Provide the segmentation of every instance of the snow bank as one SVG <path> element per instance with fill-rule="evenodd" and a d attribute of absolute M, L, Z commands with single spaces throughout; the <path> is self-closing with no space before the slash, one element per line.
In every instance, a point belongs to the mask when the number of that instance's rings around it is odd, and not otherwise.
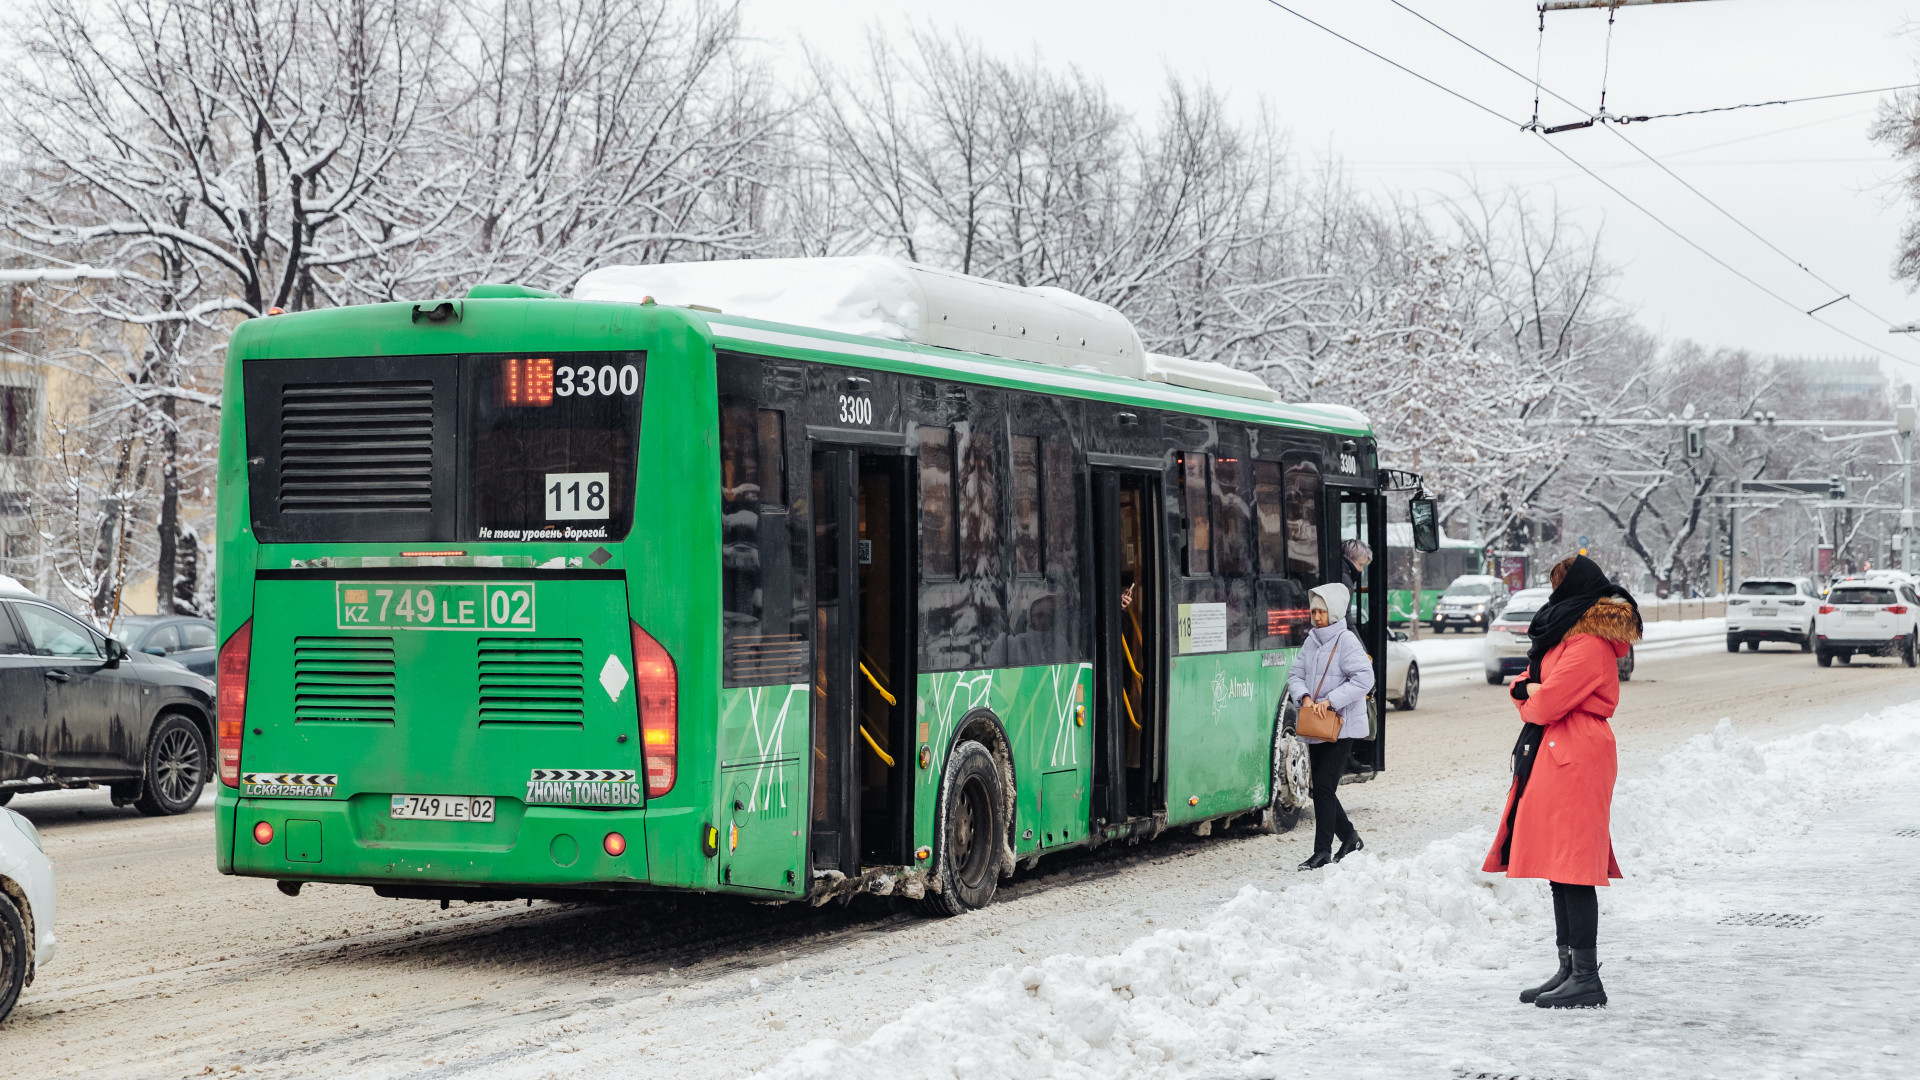
<path fill-rule="evenodd" d="M 1496 968 L 1543 955 L 1552 924 L 1544 884 L 1479 873 L 1493 824 L 1489 821 L 1400 859 L 1357 855 L 1328 870 L 1320 881 L 1272 891 L 1249 886 L 1198 928 L 1160 931 L 1108 956 L 1055 956 L 1033 966 L 1000 968 L 975 989 L 918 1005 L 855 1046 L 817 1039 L 760 1076 L 773 1080 L 929 1077 L 971 1080 L 1182 1076 L 1285 1043 L 1290 1034 L 1347 1017 L 1416 978 L 1464 968 Z M 1681 746 L 1648 773 L 1618 785 L 1613 836 L 1627 880 L 1601 893 L 1610 918 L 1656 918 L 1713 904 L 1682 889 L 1681 876 L 1753 850 L 1765 837 L 1800 832 L 1825 811 L 1861 797 L 1920 764 L 1920 702 L 1794 737 L 1758 745 L 1738 735 L 1729 721 Z"/>

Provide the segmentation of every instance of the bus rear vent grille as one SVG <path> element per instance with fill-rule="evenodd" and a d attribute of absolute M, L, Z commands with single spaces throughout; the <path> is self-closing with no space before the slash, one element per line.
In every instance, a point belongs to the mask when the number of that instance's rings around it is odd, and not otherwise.
<path fill-rule="evenodd" d="M 582 642 L 575 638 L 478 638 L 479 724 L 561 724 L 582 725 L 584 721 L 584 668 Z"/>
<path fill-rule="evenodd" d="M 294 644 L 294 712 L 296 721 L 394 722 L 395 716 L 395 654 L 391 637 L 296 637 Z"/>
<path fill-rule="evenodd" d="M 281 390 L 279 508 L 284 513 L 424 512 L 432 509 L 433 383 L 401 382 L 289 384 Z"/>

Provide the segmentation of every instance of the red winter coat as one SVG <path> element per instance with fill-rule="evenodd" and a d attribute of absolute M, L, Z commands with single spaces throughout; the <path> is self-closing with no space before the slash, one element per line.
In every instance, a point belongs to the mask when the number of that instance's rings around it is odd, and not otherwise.
<path fill-rule="evenodd" d="M 1546 879 L 1567 884 L 1603 886 L 1622 876 L 1612 851 L 1609 826 L 1611 799 L 1617 773 L 1616 745 L 1609 721 L 1619 700 L 1618 661 L 1639 636 L 1631 608 L 1622 600 L 1603 600 L 1595 604 L 1542 661 L 1542 680 L 1525 702 L 1517 702 L 1522 719 L 1546 729 L 1517 812 L 1513 814 L 1514 787 L 1500 816 L 1500 828 L 1483 866 L 1485 872 L 1505 871 L 1509 877 Z M 1510 815 L 1514 823 L 1510 865 L 1501 860 Z"/>

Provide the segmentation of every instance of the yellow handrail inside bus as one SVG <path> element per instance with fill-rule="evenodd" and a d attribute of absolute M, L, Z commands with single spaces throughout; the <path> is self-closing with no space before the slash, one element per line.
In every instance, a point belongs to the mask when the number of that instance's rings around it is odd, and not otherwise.
<path fill-rule="evenodd" d="M 1131 707 L 1130 695 L 1123 690 L 1122 697 L 1131 725 L 1137 730 L 1143 730 L 1135 717 L 1133 708 Z"/>
<path fill-rule="evenodd" d="M 1134 659 L 1124 633 L 1123 632 L 1122 637 L 1123 652 L 1135 678 L 1144 678 Z"/>
<path fill-rule="evenodd" d="M 895 759 L 881 749 L 863 724 L 859 728 L 860 733 L 870 747 L 888 767 L 892 767 L 895 763 Z"/>
<path fill-rule="evenodd" d="M 891 707 L 898 704 L 897 700 L 879 681 L 867 667 L 865 663 L 861 661 L 858 665 L 860 670 L 872 686 L 886 701 Z"/>

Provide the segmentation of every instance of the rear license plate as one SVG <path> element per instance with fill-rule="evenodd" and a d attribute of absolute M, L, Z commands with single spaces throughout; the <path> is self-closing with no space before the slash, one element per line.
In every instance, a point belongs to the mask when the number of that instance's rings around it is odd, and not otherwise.
<path fill-rule="evenodd" d="M 494 820 L 495 798 L 439 795 L 395 795 L 391 796 L 391 818 L 396 819 L 490 822 Z"/>
<path fill-rule="evenodd" d="M 1868 610 L 1850 610 L 1845 612 L 1846 618 L 1871 618 L 1878 614 L 1876 611 Z"/>
<path fill-rule="evenodd" d="M 1778 614 L 1778 610 L 1774 608 L 1757 607 L 1752 610 L 1751 614 L 1756 617 L 1773 617 Z"/>

